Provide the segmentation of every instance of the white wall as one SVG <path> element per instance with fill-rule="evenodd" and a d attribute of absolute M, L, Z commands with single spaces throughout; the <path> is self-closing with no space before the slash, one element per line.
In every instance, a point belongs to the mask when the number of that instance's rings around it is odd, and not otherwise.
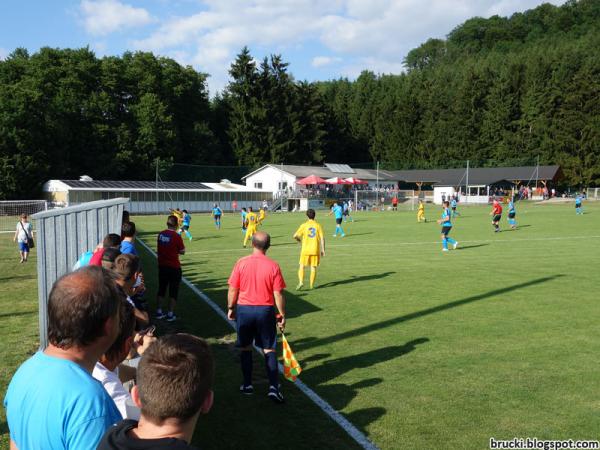
<path fill-rule="evenodd" d="M 287 183 L 287 185 L 293 189 L 295 188 L 296 177 L 273 167 L 268 166 L 245 179 L 246 185 L 247 187 L 254 188 L 256 183 L 262 183 L 262 189 L 272 192 L 273 194 L 279 191 L 279 183 L 282 181 Z"/>
<path fill-rule="evenodd" d="M 442 195 L 445 195 L 445 200 L 450 200 L 450 197 L 454 195 L 456 192 L 454 188 L 455 187 L 436 187 L 438 186 L 434 187 L 434 196 L 433 203 L 441 205 L 442 203 Z"/>

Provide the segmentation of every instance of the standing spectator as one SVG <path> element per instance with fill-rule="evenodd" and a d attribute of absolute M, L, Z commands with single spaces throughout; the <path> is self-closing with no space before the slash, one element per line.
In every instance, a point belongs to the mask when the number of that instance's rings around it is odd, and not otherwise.
<path fill-rule="evenodd" d="M 121 419 L 121 415 L 108 394 L 91 374 L 96 362 L 111 347 L 119 332 L 119 306 L 124 300 L 110 272 L 98 267 L 86 267 L 62 277 L 55 282 L 48 299 L 48 347 L 43 351 L 39 351 L 21 365 L 11 380 L 4 401 L 10 433 L 11 448 L 24 449 L 58 449 L 95 450 L 102 436 L 109 427 Z"/>
<path fill-rule="evenodd" d="M 122 234 L 123 238 L 120 245 L 120 250 L 122 254 L 132 254 L 138 256 L 138 253 L 134 244 L 135 237 L 136 233 L 136 227 L 134 222 L 127 222 L 122 224 Z"/>
<path fill-rule="evenodd" d="M 31 223 L 28 222 L 28 217 L 26 213 L 21 213 L 20 220 L 17 224 L 15 234 L 13 240 L 18 243 L 19 247 L 20 259 L 20 263 L 27 262 L 29 251 L 30 253 L 30 244 L 33 240 L 33 231 Z"/>
<path fill-rule="evenodd" d="M 213 403 L 214 361 L 208 345 L 204 340 L 188 334 L 176 334 L 163 337 L 151 344 L 141 359 L 137 373 L 137 385 L 133 387 L 131 394 L 133 401 L 141 410 L 140 422 L 133 420 L 125 420 L 108 430 L 98 446 L 98 450 L 154 450 L 158 449 L 195 450 L 190 444 L 199 415 L 208 413 Z"/>
<path fill-rule="evenodd" d="M 228 282 L 228 320 L 236 320 L 237 330 L 237 346 L 241 348 L 240 356 L 243 382 L 239 390 L 244 394 L 253 394 L 252 377 L 252 343 L 263 350 L 269 386 L 268 397 L 276 403 L 283 403 L 284 400 L 279 388 L 276 348 L 276 326 L 283 330 L 285 326 L 285 300 L 283 296 L 283 290 L 286 286 L 278 264 L 266 256 L 270 243 L 270 236 L 262 231 L 257 231 L 252 238 L 253 254 L 238 260 L 234 267 Z M 276 309 L 280 312 L 276 316 Z"/>
<path fill-rule="evenodd" d="M 182 238 L 177 232 L 179 224 L 176 216 L 172 215 L 167 218 L 167 229 L 160 232 L 157 239 L 158 271 L 158 275 L 159 281 L 158 286 L 156 318 L 159 319 L 167 318 L 167 322 L 176 320 L 174 313 L 174 308 L 177 300 L 179 285 L 181 281 L 182 275 L 181 265 L 179 259 L 179 255 L 185 254 L 185 248 Z M 163 314 L 162 306 L 168 286 L 169 292 L 169 299 L 168 314 Z"/>

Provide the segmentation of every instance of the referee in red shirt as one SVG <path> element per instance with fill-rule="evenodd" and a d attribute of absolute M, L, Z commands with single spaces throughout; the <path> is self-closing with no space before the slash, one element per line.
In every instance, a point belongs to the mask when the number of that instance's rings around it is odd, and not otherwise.
<path fill-rule="evenodd" d="M 252 237 L 253 253 L 238 260 L 234 267 L 228 282 L 228 318 L 237 322 L 237 346 L 242 349 L 240 356 L 243 380 L 240 390 L 243 394 L 253 394 L 252 377 L 252 343 L 263 350 L 269 386 L 268 397 L 276 403 L 283 403 L 284 400 L 279 387 L 276 349 L 277 325 L 283 331 L 285 324 L 285 300 L 283 296 L 283 290 L 286 286 L 278 264 L 265 255 L 270 246 L 270 237 L 266 232 L 258 231 Z"/>

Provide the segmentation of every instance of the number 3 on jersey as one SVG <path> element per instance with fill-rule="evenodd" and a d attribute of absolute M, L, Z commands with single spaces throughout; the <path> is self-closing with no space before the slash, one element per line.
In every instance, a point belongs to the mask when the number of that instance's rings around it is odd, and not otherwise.
<path fill-rule="evenodd" d="M 308 235 L 310 238 L 314 238 L 316 235 L 316 228 L 312 227 L 308 229 L 309 233 Z"/>

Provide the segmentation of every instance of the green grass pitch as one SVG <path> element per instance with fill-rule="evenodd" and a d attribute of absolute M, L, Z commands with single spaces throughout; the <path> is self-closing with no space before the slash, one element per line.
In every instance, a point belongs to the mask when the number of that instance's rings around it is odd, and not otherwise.
<path fill-rule="evenodd" d="M 437 220 L 442 210 L 427 205 L 428 224 L 416 224 L 416 212 L 372 212 L 355 214 L 355 223 L 345 224 L 346 238 L 332 238 L 334 223 L 324 212 L 316 213 L 326 232 L 327 253 L 319 269 L 316 289 L 296 291 L 299 247 L 290 237 L 305 217 L 301 214 L 269 214 L 262 228 L 273 236 L 269 255 L 281 264 L 287 284 L 288 338 L 304 370 L 300 378 L 383 449 L 487 448 L 489 438 L 536 437 L 540 439 L 596 439 L 600 425 L 598 393 L 600 386 L 597 367 L 598 327 L 598 256 L 600 252 L 600 205 L 586 204 L 586 215 L 576 216 L 573 205 L 517 204 L 520 229 L 510 232 L 504 216 L 501 233 L 493 234 L 488 207 L 462 207 L 451 235 L 460 242 L 458 250 L 442 253 Z M 263 364 L 255 354 L 255 396 L 242 398 L 237 391 L 241 377 L 233 344 L 235 333 L 186 288 L 182 290 L 178 310 L 179 322 L 159 324 L 161 332 L 188 331 L 205 337 L 212 343 L 217 361 L 216 401 L 214 410 L 200 421 L 194 440 L 203 448 L 314 448 L 357 448 L 344 432 L 288 382 L 283 382 L 286 405 L 279 407 L 267 401 Z M 3 274 L 0 297 L 4 306 L 0 335 L 4 362 L 0 380 L 3 391 L 15 367 L 35 349 L 37 320 L 33 261 L 26 266 L 7 260 L 10 254 L 18 262 L 12 243 L 2 237 L 0 268 Z M 235 261 L 251 251 L 243 248 L 238 214 L 223 217 L 223 230 L 215 230 L 209 215 L 194 215 L 191 230 L 194 236 L 183 259 L 184 275 L 222 307 L 226 307 L 227 278 Z M 155 248 L 156 233 L 164 227 L 165 217 L 134 217 L 141 238 Z M 144 252 L 143 262 L 153 305 L 155 260 Z M 0 419 L 1 445 L 7 440 L 3 415 Z"/>

